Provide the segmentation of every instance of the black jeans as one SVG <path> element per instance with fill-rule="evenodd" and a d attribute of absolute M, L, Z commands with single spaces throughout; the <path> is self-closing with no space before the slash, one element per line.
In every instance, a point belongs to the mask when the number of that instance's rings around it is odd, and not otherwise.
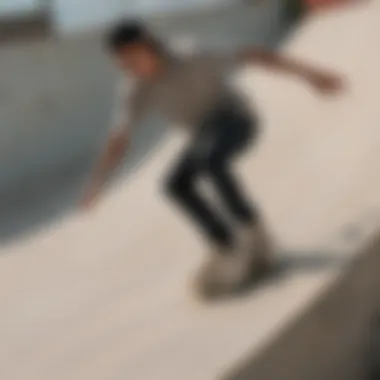
<path fill-rule="evenodd" d="M 182 153 L 170 173 L 166 185 L 166 189 L 171 198 L 184 209 L 211 241 L 223 245 L 233 245 L 234 237 L 230 227 L 223 219 L 218 212 L 209 205 L 203 197 L 197 187 L 198 180 L 202 177 L 208 177 L 215 187 L 218 194 L 227 210 L 236 221 L 242 224 L 254 223 L 258 217 L 256 208 L 248 201 L 231 168 L 232 159 L 246 148 L 257 136 L 257 122 L 249 115 L 226 104 L 217 108 L 204 119 L 189 144 Z"/>

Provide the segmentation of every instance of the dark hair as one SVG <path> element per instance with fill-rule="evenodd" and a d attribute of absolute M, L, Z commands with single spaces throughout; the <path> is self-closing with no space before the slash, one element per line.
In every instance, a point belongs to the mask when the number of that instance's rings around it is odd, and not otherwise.
<path fill-rule="evenodd" d="M 116 52 L 122 48 L 128 45 L 132 45 L 136 43 L 144 43 L 148 44 L 153 48 L 155 48 L 156 43 L 146 27 L 143 23 L 136 21 L 121 21 L 114 26 L 110 31 L 107 38 L 107 48 L 112 52 Z M 158 48 L 158 42 L 157 45 Z"/>

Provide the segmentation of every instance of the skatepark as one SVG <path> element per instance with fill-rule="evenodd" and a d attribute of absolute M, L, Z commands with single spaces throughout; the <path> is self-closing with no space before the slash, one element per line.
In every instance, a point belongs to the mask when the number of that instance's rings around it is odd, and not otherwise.
<path fill-rule="evenodd" d="M 2 137 L 0 181 L 1 206 L 0 229 L 0 377 L 8 380 L 107 380 L 111 379 L 222 380 L 268 380 L 367 379 L 374 356 L 380 308 L 379 275 L 380 179 L 377 168 L 380 144 L 379 109 L 380 87 L 376 74 L 380 63 L 380 1 L 372 0 L 357 5 L 310 16 L 282 36 L 285 28 L 278 3 L 236 6 L 206 13 L 203 17 L 185 18 L 168 22 L 152 18 L 152 24 L 172 36 L 180 27 L 195 45 L 207 34 L 210 45 L 231 46 L 259 43 L 278 46 L 284 52 L 343 73 L 347 78 L 346 92 L 336 97 L 322 97 L 298 81 L 255 69 L 239 71 L 236 81 L 251 103 L 262 113 L 264 132 L 258 149 L 245 156 L 238 164 L 248 187 L 262 206 L 277 243 L 278 273 L 241 297 L 212 305 L 200 303 L 191 293 L 191 279 L 205 255 L 205 246 L 181 215 L 167 204 L 160 191 L 160 176 L 183 142 L 181 136 L 160 126 L 149 127 L 137 137 L 136 144 L 101 203 L 89 214 L 75 208 L 90 166 L 105 136 L 113 74 L 94 37 L 85 35 L 51 47 L 50 42 L 2 46 L 0 66 Z"/>

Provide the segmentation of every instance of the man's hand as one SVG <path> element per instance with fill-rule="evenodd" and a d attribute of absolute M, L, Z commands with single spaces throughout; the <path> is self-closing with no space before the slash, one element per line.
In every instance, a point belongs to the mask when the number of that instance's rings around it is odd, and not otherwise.
<path fill-rule="evenodd" d="M 344 89 L 344 82 L 341 77 L 317 68 L 312 65 L 305 63 L 277 53 L 261 49 L 253 49 L 243 54 L 243 59 L 250 63 L 260 65 L 271 70 L 283 72 L 307 81 L 310 84 L 317 90 L 322 93 L 329 94 L 334 94 L 339 92 Z"/>
<path fill-rule="evenodd" d="M 310 84 L 318 91 L 324 94 L 329 94 L 334 95 L 344 90 L 344 82 L 343 78 L 333 74 L 319 73 L 312 73 L 307 76 L 307 78 Z"/>
<path fill-rule="evenodd" d="M 80 205 L 82 209 L 88 210 L 92 208 L 98 200 L 98 199 L 109 176 L 113 170 L 115 170 L 120 163 L 124 155 L 128 145 L 129 138 L 125 133 L 122 133 L 111 136 L 103 153 L 98 163 L 92 176 L 92 180 L 86 189 L 83 197 L 80 201 Z"/>
<path fill-rule="evenodd" d="M 100 184 L 95 183 L 91 183 L 85 190 L 83 197 L 80 201 L 80 208 L 85 211 L 89 211 L 94 207 L 98 200 L 102 190 L 102 186 L 100 186 Z"/>

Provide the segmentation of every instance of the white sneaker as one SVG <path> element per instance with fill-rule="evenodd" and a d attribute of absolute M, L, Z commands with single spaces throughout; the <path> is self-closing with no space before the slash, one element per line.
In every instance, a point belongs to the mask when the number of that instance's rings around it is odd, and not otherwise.
<path fill-rule="evenodd" d="M 263 223 L 259 222 L 258 224 L 243 227 L 239 233 L 238 246 L 239 254 L 251 256 L 251 262 L 253 271 L 260 275 L 271 268 L 272 264 L 272 258 L 273 254 L 272 241 Z"/>
<path fill-rule="evenodd" d="M 207 298 L 212 298 L 234 292 L 243 287 L 249 280 L 251 276 L 251 259 L 252 255 L 241 255 L 233 250 L 230 251 L 225 249 L 221 250 L 213 251 L 211 257 L 200 270 L 196 280 L 196 286 L 201 295 Z"/>

